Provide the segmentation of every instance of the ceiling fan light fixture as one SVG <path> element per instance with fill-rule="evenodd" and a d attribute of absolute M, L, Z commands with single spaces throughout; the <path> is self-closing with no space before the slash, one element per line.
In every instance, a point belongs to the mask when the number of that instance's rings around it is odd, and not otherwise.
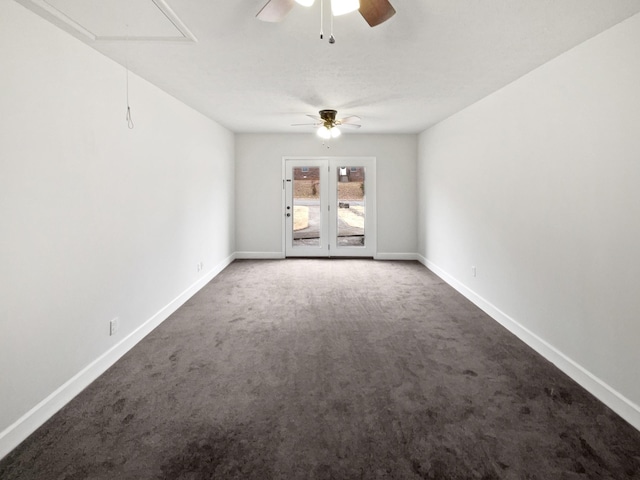
<path fill-rule="evenodd" d="M 313 5 L 314 1 L 315 0 L 295 0 L 297 3 L 301 5 L 306 7 L 310 7 Z"/>
<path fill-rule="evenodd" d="M 321 138 L 326 140 L 331 138 L 331 133 L 330 129 L 323 125 L 319 127 L 317 131 L 317 135 Z"/>
<path fill-rule="evenodd" d="M 319 115 L 307 115 L 316 121 L 313 123 L 292 124 L 292 126 L 312 126 L 316 127 L 316 134 L 324 140 L 334 139 L 340 137 L 342 133 L 339 127 L 340 126 L 359 128 L 360 126 L 360 117 L 353 115 L 351 115 L 341 119 L 336 119 L 337 111 L 332 109 L 319 110 Z"/>
<path fill-rule="evenodd" d="M 338 16 L 346 14 L 354 11 L 360 8 L 360 0 L 331 0 L 331 7 L 333 16 Z"/>

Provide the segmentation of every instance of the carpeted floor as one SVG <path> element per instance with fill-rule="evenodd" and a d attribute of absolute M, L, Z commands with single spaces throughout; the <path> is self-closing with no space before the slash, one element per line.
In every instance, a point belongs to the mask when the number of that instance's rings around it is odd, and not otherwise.
<path fill-rule="evenodd" d="M 109 370 L 0 463 L 1 479 L 289 479 L 640 479 L 640 434 L 418 263 L 301 259 L 269 261 L 236 261 Z"/>

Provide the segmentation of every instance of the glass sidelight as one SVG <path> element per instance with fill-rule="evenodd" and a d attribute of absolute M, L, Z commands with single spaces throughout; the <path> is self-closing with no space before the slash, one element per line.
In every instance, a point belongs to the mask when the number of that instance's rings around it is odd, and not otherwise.
<path fill-rule="evenodd" d="M 285 256 L 374 256 L 376 243 L 375 230 L 375 158 L 348 158 L 285 159 L 283 167 L 284 178 L 283 183 L 284 194 L 285 232 Z"/>

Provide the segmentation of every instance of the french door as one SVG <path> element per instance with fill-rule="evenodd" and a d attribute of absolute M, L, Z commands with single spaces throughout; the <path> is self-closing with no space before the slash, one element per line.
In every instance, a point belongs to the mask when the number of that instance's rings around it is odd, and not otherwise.
<path fill-rule="evenodd" d="M 330 158 L 285 158 L 283 168 L 285 251 L 286 257 L 315 256 L 321 257 L 354 256 L 374 257 L 376 250 L 375 200 L 375 157 L 332 157 Z"/>

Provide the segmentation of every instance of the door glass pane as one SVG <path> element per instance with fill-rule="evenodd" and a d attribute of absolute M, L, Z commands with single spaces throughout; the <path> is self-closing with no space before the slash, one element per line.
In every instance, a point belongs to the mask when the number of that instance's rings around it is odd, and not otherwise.
<path fill-rule="evenodd" d="M 364 229 L 365 213 L 365 167 L 339 167 L 337 170 L 337 199 L 338 197 L 337 237 L 336 242 L 338 246 L 365 246 L 365 233 Z"/>
<path fill-rule="evenodd" d="M 293 167 L 293 247 L 308 246 L 320 246 L 320 167 Z"/>

